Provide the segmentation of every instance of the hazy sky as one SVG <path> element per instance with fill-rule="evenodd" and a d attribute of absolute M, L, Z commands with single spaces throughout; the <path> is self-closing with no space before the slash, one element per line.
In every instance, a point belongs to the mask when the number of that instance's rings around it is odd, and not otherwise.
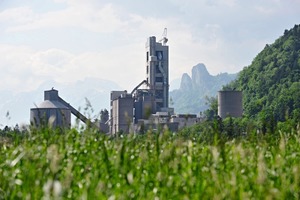
<path fill-rule="evenodd" d="M 271 43 L 277 38 L 282 35 L 285 29 L 289 29 L 300 22 L 300 0 L 156 0 L 148 1 L 142 0 L 0 0 L 0 90 L 8 90 L 16 92 L 33 90 L 43 82 L 49 80 L 54 80 L 60 82 L 70 82 L 90 77 L 113 80 L 119 84 L 122 88 L 130 90 L 145 78 L 145 44 L 147 37 L 155 35 L 159 40 L 166 26 L 168 30 L 170 63 L 170 79 L 179 78 L 185 72 L 190 72 L 192 67 L 198 63 L 204 63 L 210 73 L 215 74 L 223 72 L 238 72 L 245 66 L 250 64 L 252 60 L 264 47 L 266 43 Z"/>

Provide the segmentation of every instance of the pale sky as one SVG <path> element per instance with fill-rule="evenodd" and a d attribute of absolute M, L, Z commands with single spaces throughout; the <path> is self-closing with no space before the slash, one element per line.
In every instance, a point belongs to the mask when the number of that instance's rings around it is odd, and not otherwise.
<path fill-rule="evenodd" d="M 275 39 L 282 35 L 285 29 L 289 29 L 300 22 L 300 0 L 165 0 L 154 0 L 150 1 L 140 0 L 0 0 L 0 91 L 7 90 L 14 92 L 30 91 L 36 88 L 43 82 L 53 80 L 60 82 L 71 82 L 90 77 L 112 80 L 118 83 L 122 88 L 130 90 L 145 78 L 145 44 L 148 36 L 155 36 L 160 39 L 165 26 L 168 30 L 170 63 L 170 80 L 180 78 L 182 74 L 186 72 L 190 73 L 192 66 L 203 62 L 211 74 L 217 74 L 223 72 L 235 73 L 251 63 L 252 59 L 262 50 L 267 43 L 273 43 Z"/>

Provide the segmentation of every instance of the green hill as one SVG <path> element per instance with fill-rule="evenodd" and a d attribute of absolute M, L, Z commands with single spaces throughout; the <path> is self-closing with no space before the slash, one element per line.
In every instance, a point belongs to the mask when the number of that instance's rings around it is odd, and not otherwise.
<path fill-rule="evenodd" d="M 277 121 L 284 121 L 287 119 L 292 119 L 300 121 L 300 25 L 296 25 L 290 30 L 285 30 L 284 35 L 279 38 L 271 45 L 266 45 L 264 49 L 255 57 L 251 65 L 245 68 L 239 73 L 238 78 L 225 87 L 224 89 L 235 89 L 243 91 L 244 114 L 251 118 L 257 117 L 267 119 L 273 119 Z"/>

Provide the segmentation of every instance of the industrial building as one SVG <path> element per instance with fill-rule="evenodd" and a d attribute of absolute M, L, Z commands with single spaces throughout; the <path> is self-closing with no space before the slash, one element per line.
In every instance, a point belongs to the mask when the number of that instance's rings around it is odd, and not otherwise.
<path fill-rule="evenodd" d="M 50 123 L 52 127 L 70 127 L 71 123 L 71 113 L 85 123 L 88 123 L 106 133 L 115 134 L 119 133 L 140 132 L 150 129 L 157 129 L 166 128 L 172 131 L 176 131 L 184 127 L 193 125 L 202 121 L 197 115 L 183 114 L 174 115 L 174 109 L 169 107 L 169 48 L 167 45 L 166 28 L 162 38 L 157 41 L 155 36 L 149 37 L 145 45 L 146 51 L 145 64 L 146 62 L 146 79 L 141 81 L 130 93 L 126 91 L 111 91 L 110 98 L 110 117 L 108 121 L 92 122 L 57 95 L 58 91 L 53 89 L 44 92 L 44 102 L 35 108 L 31 109 L 30 117 L 31 123 L 37 126 L 48 124 Z M 238 91 L 220 91 L 218 98 L 218 115 L 223 118 L 228 116 L 237 117 L 242 117 L 242 93 Z"/>
<path fill-rule="evenodd" d="M 71 123 L 71 112 L 70 108 L 60 101 L 60 99 L 58 95 L 58 91 L 53 89 L 54 90 L 45 91 L 44 94 L 44 101 L 39 105 L 35 108 L 31 108 L 30 113 L 30 118 L 31 124 L 35 125 L 36 126 L 49 126 L 54 128 L 59 127 L 63 127 L 67 128 L 70 127 Z"/>
<path fill-rule="evenodd" d="M 148 38 L 146 45 L 146 72 L 147 78 L 146 80 L 149 85 L 149 89 L 152 90 L 155 97 L 155 110 L 160 112 L 162 108 L 168 108 L 169 92 L 169 49 L 166 43 L 167 39 L 164 38 L 158 42 L 156 41 L 156 37 L 152 36 L 152 37 Z"/>
<path fill-rule="evenodd" d="M 124 91 L 112 91 L 110 97 L 110 120 L 106 123 L 101 122 L 100 124 L 90 123 L 104 130 L 108 130 L 109 133 L 114 134 L 121 132 L 127 133 L 132 131 L 137 130 L 138 124 L 147 124 L 147 120 L 151 119 L 157 119 L 158 115 L 155 113 L 167 112 L 168 117 L 169 116 L 174 113 L 174 109 L 168 108 L 169 92 L 169 49 L 166 44 L 168 40 L 166 37 L 166 28 L 164 31 L 164 35 L 161 40 L 156 41 L 156 37 L 153 36 L 148 38 L 146 44 L 146 80 L 144 80 L 133 89 L 131 93 Z M 58 91 L 53 89 L 52 90 L 46 91 L 44 101 L 40 106 L 31 109 L 31 122 L 37 126 L 41 126 L 41 118 L 46 122 L 52 121 L 52 125 L 55 127 L 57 126 L 70 127 L 70 115 L 73 114 L 85 123 L 89 122 L 87 118 L 58 96 Z M 168 124 L 170 120 L 168 120 L 160 123 Z M 109 123 L 109 130 L 102 126 L 108 126 Z M 144 85 L 143 89 L 139 88 Z"/>
<path fill-rule="evenodd" d="M 181 128 L 192 126 L 202 121 L 204 119 L 198 118 L 196 114 L 179 114 L 175 115 L 172 115 L 170 121 L 170 122 L 174 123 L 178 123 L 178 129 L 183 129 Z"/>
<path fill-rule="evenodd" d="M 132 127 L 133 117 L 133 107 L 134 101 L 131 95 L 124 91 L 120 96 L 112 101 L 111 116 L 111 133 L 114 134 L 120 132 L 126 132 L 126 133 L 130 132 L 130 128 Z M 112 92 L 113 96 L 117 93 Z"/>
<path fill-rule="evenodd" d="M 60 127 L 61 128 L 70 128 L 71 124 L 71 114 L 75 115 L 79 119 L 84 123 L 92 126 L 102 131 L 107 132 L 108 130 L 108 125 L 102 122 L 92 122 L 58 95 L 58 91 L 52 88 L 51 90 L 44 91 L 44 101 L 39 105 L 34 108 L 30 108 L 30 123 L 36 127 L 47 126 L 54 128 Z"/>
<path fill-rule="evenodd" d="M 111 110 L 110 129 L 112 134 L 122 131 L 123 132 L 128 132 L 131 126 L 135 130 L 139 130 L 141 125 L 148 127 L 149 122 L 153 126 L 159 124 L 169 125 L 173 129 L 179 126 L 172 124 L 169 120 L 169 116 L 174 113 L 174 109 L 170 109 L 168 106 L 169 96 L 169 49 L 166 44 L 168 40 L 166 37 L 166 28 L 163 37 L 158 41 L 156 41 L 156 37 L 154 36 L 148 38 L 146 44 L 146 80 L 144 80 L 134 88 L 132 92 L 128 94 L 126 91 L 111 91 Z M 168 120 L 158 121 L 164 119 L 159 115 L 163 112 L 168 116 Z M 147 87 L 143 89 L 139 89 L 143 85 Z"/>
<path fill-rule="evenodd" d="M 242 101 L 242 92 L 240 91 L 219 91 L 218 94 L 218 116 L 222 117 L 220 118 L 225 118 L 229 116 L 232 117 L 242 117 L 243 112 Z"/>
<path fill-rule="evenodd" d="M 146 80 L 144 80 L 133 89 L 131 93 L 127 93 L 127 91 L 111 91 L 111 108 L 110 131 L 113 135 L 119 132 L 142 132 L 149 129 L 158 130 L 164 128 L 175 131 L 184 127 L 193 125 L 201 120 L 195 115 L 174 115 L 174 109 L 169 107 L 168 103 L 169 99 L 169 48 L 167 45 L 166 28 L 162 38 L 158 42 L 154 36 L 148 38 L 146 44 Z M 143 84 L 147 88 L 140 89 Z"/>

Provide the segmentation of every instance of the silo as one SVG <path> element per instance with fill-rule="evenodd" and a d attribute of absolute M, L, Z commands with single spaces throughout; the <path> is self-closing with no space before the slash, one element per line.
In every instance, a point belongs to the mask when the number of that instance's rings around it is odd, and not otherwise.
<path fill-rule="evenodd" d="M 129 133 L 130 131 L 130 127 L 133 121 L 133 107 L 134 101 L 131 95 L 132 94 L 125 94 L 127 93 L 123 94 L 118 98 L 113 101 L 112 105 L 112 120 L 113 118 L 112 127 L 112 134 L 122 131 L 125 133 Z"/>
<path fill-rule="evenodd" d="M 222 118 L 226 118 L 227 116 L 236 117 L 242 117 L 243 110 L 242 103 L 242 92 L 240 91 L 219 91 L 218 96 L 218 115 Z"/>
<path fill-rule="evenodd" d="M 30 113 L 30 122 L 36 126 L 46 125 L 49 126 L 53 128 L 60 127 L 65 128 L 69 128 L 71 124 L 71 112 L 69 108 L 64 105 L 60 102 L 59 101 L 58 91 L 53 89 L 52 90 L 44 91 L 44 101 L 35 108 L 31 108 Z"/>
<path fill-rule="evenodd" d="M 153 115 L 154 113 L 155 99 L 152 93 L 148 90 L 143 89 L 139 89 L 138 91 L 137 89 L 135 95 L 134 100 L 135 98 L 134 105 L 134 123 L 138 123 L 138 120 L 143 119 L 148 119 L 152 113 Z"/>

